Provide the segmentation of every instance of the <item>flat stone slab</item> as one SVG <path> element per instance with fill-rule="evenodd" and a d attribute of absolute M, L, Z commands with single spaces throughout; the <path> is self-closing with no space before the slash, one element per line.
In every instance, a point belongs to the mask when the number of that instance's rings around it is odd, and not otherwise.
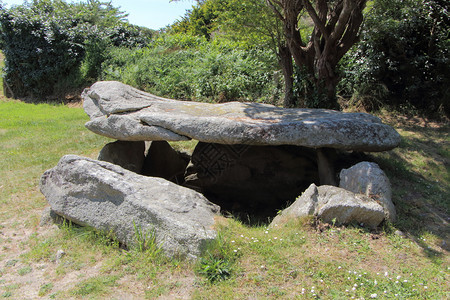
<path fill-rule="evenodd" d="M 379 118 L 366 113 L 347 113 L 323 109 L 287 109 L 265 104 L 233 102 L 221 104 L 214 104 L 166 99 L 143 92 L 125 84 L 112 82 L 98 82 L 83 92 L 84 108 L 91 120 L 85 126 L 95 133 L 120 140 L 136 141 L 141 140 L 155 140 L 178 141 L 193 139 L 209 143 L 259 145 L 294 145 L 315 148 L 329 147 L 339 149 L 365 151 L 385 151 L 396 147 L 400 142 L 400 136 L 393 128 L 382 123 Z"/>

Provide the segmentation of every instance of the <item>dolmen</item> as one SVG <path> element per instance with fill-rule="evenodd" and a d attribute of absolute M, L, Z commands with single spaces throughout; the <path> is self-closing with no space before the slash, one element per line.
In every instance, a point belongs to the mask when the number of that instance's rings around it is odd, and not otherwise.
<path fill-rule="evenodd" d="M 139 241 L 141 232 L 153 232 L 161 248 L 169 255 L 180 255 L 196 258 L 206 244 L 217 236 L 214 225 L 219 215 L 219 211 L 272 218 L 283 208 L 293 202 L 272 221 L 278 224 L 293 216 L 317 215 L 327 221 L 341 224 L 356 222 L 375 228 L 384 220 L 395 221 L 395 208 L 392 203 L 389 180 L 376 163 L 362 162 L 353 166 L 342 163 L 353 153 L 385 151 L 398 147 L 400 136 L 393 128 L 382 123 L 379 118 L 365 113 L 347 113 L 323 109 L 287 109 L 265 104 L 234 102 L 215 104 L 168 99 L 155 96 L 118 82 L 110 81 L 96 83 L 82 93 L 84 109 L 91 119 L 85 125 L 92 132 L 117 140 L 106 145 L 101 151 L 97 160 L 70 155 L 63 157 L 56 167 L 45 172 L 41 179 L 41 191 L 46 197 L 54 213 L 78 224 L 91 226 L 112 233 L 121 242 L 129 246 Z M 175 151 L 168 142 L 185 141 L 198 140 L 193 153 Z"/>

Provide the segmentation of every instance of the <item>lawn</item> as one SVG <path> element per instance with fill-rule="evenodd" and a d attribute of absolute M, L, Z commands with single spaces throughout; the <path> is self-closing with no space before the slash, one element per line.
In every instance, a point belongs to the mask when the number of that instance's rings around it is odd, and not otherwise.
<path fill-rule="evenodd" d="M 450 140 L 450 124 L 428 122 L 424 119 L 402 117 L 386 112 L 380 115 L 384 121 L 395 127 L 403 137 L 400 147 L 389 152 L 373 154 L 369 156 L 385 170 L 393 185 L 393 201 L 397 208 L 398 223 L 386 224 L 375 232 L 358 226 L 338 227 L 325 225 L 312 219 L 293 220 L 285 225 L 269 229 L 267 225 L 247 226 L 233 219 L 227 219 L 219 224 L 220 238 L 203 259 L 196 263 L 174 259 L 170 261 L 153 249 L 141 251 L 137 249 L 125 250 L 103 233 L 69 224 L 39 226 L 40 217 L 47 204 L 38 187 L 39 179 L 45 170 L 54 166 L 64 154 L 74 154 L 95 158 L 102 146 L 111 140 L 95 135 L 83 127 L 88 118 L 80 107 L 57 104 L 31 104 L 2 97 L 0 104 L 0 297 L 15 299 L 33 299 L 41 297 L 55 299 L 77 298 L 90 299 L 291 299 L 449 299 L 449 258 Z M 192 144 L 180 144 L 176 148 L 192 147 Z"/>

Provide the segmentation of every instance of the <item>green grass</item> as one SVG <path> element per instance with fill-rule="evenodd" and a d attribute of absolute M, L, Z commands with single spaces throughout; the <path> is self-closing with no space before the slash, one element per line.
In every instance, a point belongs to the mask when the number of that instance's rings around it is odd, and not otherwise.
<path fill-rule="evenodd" d="M 0 162 L 0 208 L 7 206 L 12 202 L 18 203 L 16 213 L 28 213 L 31 209 L 42 208 L 45 203 L 39 193 L 35 193 L 37 189 L 37 184 L 42 173 L 56 164 L 63 154 L 74 154 L 94 157 L 99 149 L 106 143 L 107 139 L 97 136 L 85 129 L 83 125 L 88 119 L 84 112 L 81 108 L 69 108 L 63 105 L 37 104 L 29 104 L 16 101 L 0 100 Z M 1 209 L 0 222 L 9 216 L 4 214 L 11 211 L 5 209 Z"/>
<path fill-rule="evenodd" d="M 142 235 L 141 251 L 122 249 L 119 244 L 103 233 L 69 224 L 58 227 L 38 227 L 40 213 L 47 204 L 38 187 L 39 178 L 45 170 L 54 166 L 64 154 L 76 154 L 95 158 L 101 147 L 111 140 L 95 135 L 83 127 L 87 118 L 82 109 L 52 104 L 30 104 L 3 98 L 0 103 L 0 232 L 1 250 L 0 255 L 0 295 L 6 298 L 21 299 L 29 283 L 19 284 L 19 278 L 32 277 L 44 268 L 42 284 L 35 288 L 35 295 L 58 299 L 73 298 L 99 299 L 131 296 L 139 298 L 246 299 L 367 299 L 376 294 L 377 299 L 445 299 L 449 297 L 449 255 L 443 242 L 449 240 L 448 213 L 450 194 L 449 161 L 449 127 L 441 124 L 437 127 L 413 126 L 408 123 L 392 123 L 402 135 L 402 145 L 393 151 L 370 155 L 387 173 L 393 186 L 393 200 L 398 210 L 398 223 L 387 224 L 377 233 L 356 226 L 340 227 L 333 226 L 320 232 L 310 219 L 295 220 L 270 229 L 263 225 L 250 227 L 231 219 L 224 219 L 219 223 L 220 238 L 209 247 L 204 257 L 198 263 L 165 258 L 153 247 L 148 247 L 151 236 Z M 190 151 L 196 142 L 176 143 L 177 149 Z M 67 254 L 56 260 L 56 252 L 61 248 Z M 404 231 L 406 238 L 395 234 L 396 229 Z M 16 282 L 3 274 L 14 274 Z"/>

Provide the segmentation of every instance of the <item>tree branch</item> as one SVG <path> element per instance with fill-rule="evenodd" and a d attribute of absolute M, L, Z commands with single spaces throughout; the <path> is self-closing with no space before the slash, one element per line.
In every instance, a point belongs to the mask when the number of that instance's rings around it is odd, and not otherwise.
<path fill-rule="evenodd" d="M 274 13 L 280 20 L 284 21 L 284 17 L 283 16 L 280 12 L 275 6 L 272 2 L 272 1 L 276 3 L 276 4 L 281 6 L 281 3 L 279 1 L 273 0 L 266 0 L 267 5 L 271 8 Z"/>
<path fill-rule="evenodd" d="M 328 31 L 331 32 L 334 28 L 337 22 L 342 11 L 343 6 L 343 2 L 344 1 L 340 0 L 336 5 L 332 11 L 332 12 L 328 21 L 327 26 L 326 26 Z"/>
<path fill-rule="evenodd" d="M 309 0 L 304 0 L 302 1 L 305 7 L 313 21 L 316 28 L 317 27 L 318 28 L 326 40 L 327 39 L 329 38 L 329 34 L 326 29 L 325 24 L 325 22 L 323 22 L 315 10 L 312 6 Z"/>
<path fill-rule="evenodd" d="M 336 26 L 331 34 L 331 43 L 334 46 L 337 41 L 341 38 L 345 31 L 346 30 L 348 21 L 355 6 L 355 0 L 343 0 L 343 7 L 341 12 Z"/>

